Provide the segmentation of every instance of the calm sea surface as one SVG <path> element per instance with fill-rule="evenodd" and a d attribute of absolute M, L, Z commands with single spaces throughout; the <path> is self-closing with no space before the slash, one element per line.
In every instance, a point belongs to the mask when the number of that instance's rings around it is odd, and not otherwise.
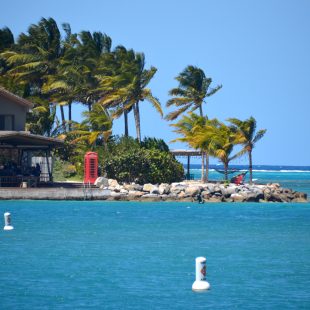
<path fill-rule="evenodd" d="M 11 231 L 0 231 L 0 309 L 258 309 L 310 309 L 310 203 L 296 204 L 225 203 L 221 204 L 165 203 L 102 202 L 0 201 L 0 212 L 10 211 L 15 229 Z M 272 177 L 273 181 L 294 185 L 296 189 L 310 192 L 310 172 L 261 172 L 261 177 Z M 196 256 L 205 256 L 207 260 L 207 278 L 211 285 L 211 290 L 204 293 L 195 293 L 190 289 L 195 279 L 195 260 Z"/>

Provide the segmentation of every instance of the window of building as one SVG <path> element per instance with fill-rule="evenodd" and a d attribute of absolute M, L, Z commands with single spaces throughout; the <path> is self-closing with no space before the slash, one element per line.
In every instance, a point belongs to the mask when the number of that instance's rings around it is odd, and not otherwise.
<path fill-rule="evenodd" d="M 6 131 L 14 130 L 14 115 L 0 115 L 0 130 L 8 130 Z"/>

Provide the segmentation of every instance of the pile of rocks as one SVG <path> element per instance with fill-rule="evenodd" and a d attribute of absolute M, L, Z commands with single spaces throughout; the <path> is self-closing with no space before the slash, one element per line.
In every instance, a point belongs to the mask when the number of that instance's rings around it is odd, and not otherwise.
<path fill-rule="evenodd" d="M 116 180 L 100 177 L 96 180 L 95 185 L 106 191 L 108 200 L 130 200 L 153 201 L 195 201 L 198 194 L 206 202 L 307 202 L 307 194 L 280 187 L 280 185 L 276 183 L 264 185 L 252 185 L 246 184 L 242 185 L 213 183 L 204 183 L 193 181 L 187 181 L 169 184 L 164 183 L 160 184 L 147 184 L 141 185 L 133 183 L 120 185 Z"/>

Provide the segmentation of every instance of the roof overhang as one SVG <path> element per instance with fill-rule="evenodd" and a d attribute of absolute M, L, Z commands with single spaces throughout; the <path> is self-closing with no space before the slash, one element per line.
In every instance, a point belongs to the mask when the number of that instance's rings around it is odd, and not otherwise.
<path fill-rule="evenodd" d="M 27 132 L 15 131 L 0 131 L 0 148 L 9 148 L 32 149 L 46 149 L 59 148 L 64 146 L 64 142 L 61 140 L 44 136 L 31 134 Z"/>
<path fill-rule="evenodd" d="M 28 108 L 29 109 L 33 108 L 33 104 L 27 100 L 16 95 L 12 93 L 1 87 L 0 88 L 0 96 L 2 96 L 18 104 Z"/>
<path fill-rule="evenodd" d="M 170 150 L 171 153 L 175 156 L 201 156 L 201 151 L 195 150 L 186 150 L 180 149 L 176 149 L 174 150 Z"/>

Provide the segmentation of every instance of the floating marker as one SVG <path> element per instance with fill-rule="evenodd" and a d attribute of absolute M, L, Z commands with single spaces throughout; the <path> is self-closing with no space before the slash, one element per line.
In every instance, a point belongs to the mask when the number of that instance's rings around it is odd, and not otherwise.
<path fill-rule="evenodd" d="M 13 230 L 14 228 L 11 224 L 11 214 L 9 212 L 5 212 L 4 215 L 4 221 L 5 223 L 4 230 Z"/>
<path fill-rule="evenodd" d="M 206 258 L 204 257 L 197 257 L 196 260 L 196 281 L 193 283 L 192 288 L 193 291 L 200 291 L 207 290 L 210 288 L 210 284 L 206 281 Z"/>

